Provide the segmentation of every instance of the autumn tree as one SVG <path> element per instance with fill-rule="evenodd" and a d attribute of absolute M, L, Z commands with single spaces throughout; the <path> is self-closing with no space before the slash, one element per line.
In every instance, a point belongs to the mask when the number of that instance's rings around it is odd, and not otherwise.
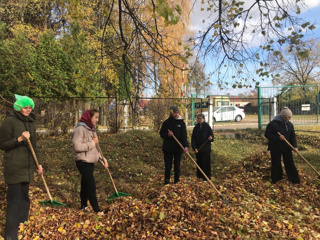
<path fill-rule="evenodd" d="M 3 49 L 7 48 L 6 41 L 10 41 L 18 36 L 24 38 L 31 55 L 27 56 L 29 67 L 18 62 L 24 58 L 15 59 L 14 66 L 22 66 L 26 69 L 10 72 L 4 68 L 5 74 L 17 76 L 18 73 L 23 75 L 23 85 L 33 84 L 38 88 L 31 93 L 40 96 L 83 96 L 93 94 L 93 92 L 113 96 L 117 93 L 121 81 L 128 78 L 119 78 L 120 71 L 130 74 L 131 88 L 127 90 L 133 110 L 137 107 L 133 105 L 148 87 L 164 96 L 178 97 L 181 93 L 182 63 L 186 61 L 189 54 L 188 47 L 184 42 L 188 32 L 187 28 L 188 22 L 189 1 L 145 0 L 139 1 L 123 0 L 115 1 L 111 0 L 57 1 L 41 1 L 37 0 L 23 1 L 5 0 L 0 3 L 0 18 L 3 24 L 2 28 L 5 35 L 3 39 Z M 9 62 L 13 60 L 7 54 Z M 12 50 L 19 49 L 12 45 Z M 11 56 L 17 56 L 14 52 Z"/>
<path fill-rule="evenodd" d="M 255 77 L 257 74 L 262 80 L 270 75 L 266 68 L 267 64 L 266 59 L 267 53 L 276 51 L 274 43 L 283 44 L 289 42 L 298 42 L 299 40 L 307 30 L 311 30 L 316 27 L 309 22 L 303 22 L 297 15 L 301 13 L 301 9 L 306 7 L 305 1 L 283 0 L 272 0 L 247 1 L 231 0 L 227 1 L 221 0 L 215 1 L 201 1 L 201 11 L 205 13 L 208 17 L 203 19 L 204 22 L 208 22 L 207 26 L 193 39 L 196 47 L 199 51 L 198 54 L 203 56 L 205 59 L 210 58 L 210 64 L 217 79 L 218 87 L 230 84 L 225 79 L 234 79 L 233 86 L 237 87 L 250 86 L 252 83 L 258 85 L 258 81 Z M 256 72 L 251 69 L 257 69 Z"/>
<path fill-rule="evenodd" d="M 120 46 L 123 52 L 121 57 L 126 69 L 130 74 L 136 95 L 142 92 L 141 89 L 150 86 L 158 86 L 158 90 L 163 92 L 168 90 L 168 78 L 171 86 L 175 86 L 177 90 L 181 85 L 181 76 L 178 72 L 182 65 L 184 54 L 184 48 L 181 37 L 184 35 L 183 28 L 183 22 L 179 23 L 180 16 L 182 12 L 180 5 L 182 1 L 172 3 L 168 1 L 159 0 L 157 1 L 131 1 L 123 0 L 118 2 L 117 6 L 112 9 L 114 18 L 118 24 L 117 35 L 120 42 Z M 177 37 L 176 35 L 180 30 L 181 36 Z M 113 24 L 111 16 L 109 24 Z M 176 82 L 178 78 L 180 83 Z"/>
<path fill-rule="evenodd" d="M 5 24 L 8 28 L 13 29 L 17 29 L 27 27 L 31 38 L 32 34 L 35 40 L 39 32 L 45 29 L 51 29 L 57 33 L 66 26 L 67 11 L 66 10 L 67 2 L 63 1 L 55 0 L 51 1 L 47 0 L 41 1 L 43 0 L 19 0 L 21 1 L 13 0 L 4 0 L 0 2 L 0 21 Z"/>
<path fill-rule="evenodd" d="M 191 55 L 189 47 L 185 42 L 188 35 L 188 17 L 190 1 L 184 0 L 175 1 L 163 0 L 143 0 L 139 1 L 127 0 L 42 1 L 36 0 L 22 1 L 6 0 L 0 2 L 0 17 L 9 38 L 16 36 L 18 31 L 24 31 L 31 47 L 36 47 L 43 32 L 51 29 L 57 43 L 66 40 L 72 26 L 78 22 L 83 36 L 87 42 L 87 48 L 98 68 L 92 65 L 88 73 L 99 74 L 99 81 L 106 94 L 115 94 L 119 85 L 119 70 L 122 63 L 130 76 L 134 92 L 133 96 L 140 96 L 146 88 L 154 87 L 157 92 L 161 92 L 167 96 L 178 96 L 181 85 L 181 70 L 182 62 L 187 63 L 187 57 Z M 234 80 L 233 86 L 237 87 L 250 85 L 249 81 L 257 82 L 255 78 L 250 79 L 244 74 L 258 64 L 257 73 L 261 78 L 269 76 L 265 68 L 264 51 L 276 51 L 274 43 L 284 44 L 288 41 L 297 42 L 302 37 L 302 33 L 307 29 L 313 30 L 314 26 L 308 22 L 303 24 L 295 14 L 300 12 L 304 5 L 303 1 L 279 0 L 270 1 L 266 0 L 244 2 L 235 0 L 225 1 L 202 1 L 202 10 L 211 14 L 210 19 L 203 19 L 209 22 L 208 27 L 194 38 L 196 47 L 203 50 L 201 53 L 208 57 L 213 56 L 214 70 L 217 75 L 218 82 L 222 87 L 223 79 L 232 76 Z M 86 79 L 78 73 L 83 71 L 73 71 L 68 77 L 77 75 L 77 79 Z M 285 36 L 285 30 L 291 31 L 289 36 Z"/>
<path fill-rule="evenodd" d="M 28 93 L 36 87 L 30 83 L 30 79 L 27 74 L 32 69 L 35 57 L 34 56 L 34 50 L 33 46 L 29 44 L 29 41 L 25 34 L 20 32 L 13 36 L 9 38 L 9 34 L 6 28 L 4 23 L 0 23 L 0 53 L 1 57 L 0 66 L 0 90 L 2 95 L 6 96 L 13 95 L 13 93 L 20 94 L 26 92 Z"/>
<path fill-rule="evenodd" d="M 320 72 L 319 66 L 320 62 L 320 43 L 318 40 L 310 39 L 308 41 L 290 45 L 283 48 L 278 51 L 277 54 L 273 54 L 270 59 L 269 65 L 273 78 L 273 85 L 306 85 L 313 84 L 319 82 Z"/>
<path fill-rule="evenodd" d="M 194 63 L 190 68 L 188 74 L 188 86 L 190 90 L 191 88 L 191 93 L 199 94 L 201 93 L 205 94 L 208 93 L 209 89 L 210 81 L 209 82 L 205 72 L 204 65 L 198 60 L 194 62 Z"/>
<path fill-rule="evenodd" d="M 102 59 L 99 57 L 101 29 L 97 29 L 93 23 L 97 18 L 95 12 L 95 6 L 83 3 L 81 7 L 74 1 L 63 2 L 59 1 L 39 1 L 35 0 L 18 2 L 7 0 L 0 3 L 0 17 L 3 21 L 1 26 L 2 36 L 0 44 L 3 50 L 3 64 L 0 69 L 3 74 L 1 77 L 3 82 L 7 82 L 6 76 L 10 76 L 12 82 L 16 83 L 6 87 L 8 94 L 16 91 L 13 88 L 18 87 L 21 92 L 34 96 L 40 96 L 57 97 L 66 96 L 70 97 L 97 96 L 105 96 L 106 81 L 114 82 L 117 75 L 110 64 L 110 57 Z M 108 76 L 108 78 L 101 82 L 102 76 Z M 99 66 L 103 71 L 98 72 Z M 28 86 L 22 89 L 21 85 Z M 7 66 L 6 61 L 11 65 Z M 87 11 L 82 12 L 83 8 Z M 20 80 L 13 80 L 16 78 Z"/>

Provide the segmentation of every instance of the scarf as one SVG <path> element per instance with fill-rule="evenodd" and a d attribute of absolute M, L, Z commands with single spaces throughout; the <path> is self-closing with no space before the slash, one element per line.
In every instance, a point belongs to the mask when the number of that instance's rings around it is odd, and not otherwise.
<path fill-rule="evenodd" d="M 83 114 L 80 120 L 79 121 L 84 123 L 90 128 L 94 130 L 95 130 L 95 128 L 91 121 L 91 117 L 89 111 L 90 110 L 86 110 Z"/>

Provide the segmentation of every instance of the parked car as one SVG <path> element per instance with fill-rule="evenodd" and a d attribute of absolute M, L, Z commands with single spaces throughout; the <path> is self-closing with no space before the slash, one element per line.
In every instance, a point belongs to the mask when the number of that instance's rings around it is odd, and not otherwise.
<path fill-rule="evenodd" d="M 229 121 L 234 120 L 235 122 L 239 122 L 243 119 L 245 118 L 245 114 L 244 109 L 239 108 L 234 106 L 217 106 L 213 108 L 213 114 L 214 115 L 210 114 L 211 116 L 209 117 L 213 117 L 213 121 L 216 122 L 225 121 Z M 206 121 L 208 121 L 208 111 L 204 112 L 203 113 L 205 117 Z"/>

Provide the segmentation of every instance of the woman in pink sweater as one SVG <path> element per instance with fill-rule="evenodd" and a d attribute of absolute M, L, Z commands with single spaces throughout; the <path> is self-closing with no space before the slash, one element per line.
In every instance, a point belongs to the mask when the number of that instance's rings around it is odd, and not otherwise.
<path fill-rule="evenodd" d="M 98 204 L 96 193 L 96 188 L 94 176 L 93 177 L 94 164 L 101 160 L 105 168 L 108 168 L 108 164 L 106 160 L 102 158 L 97 147 L 98 141 L 95 126 L 98 121 L 99 117 L 99 113 L 96 109 L 91 109 L 84 112 L 79 122 L 76 126 L 73 133 L 72 141 L 76 165 L 81 175 L 81 189 L 80 193 L 81 203 L 81 209 L 87 209 L 87 205 L 88 199 L 93 209 L 96 213 L 103 214 Z"/>

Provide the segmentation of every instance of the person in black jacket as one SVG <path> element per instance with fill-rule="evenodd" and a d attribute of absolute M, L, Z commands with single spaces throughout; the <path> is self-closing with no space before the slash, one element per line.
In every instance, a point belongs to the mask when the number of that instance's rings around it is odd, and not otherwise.
<path fill-rule="evenodd" d="M 211 177 L 211 159 L 210 155 L 211 151 L 211 142 L 213 142 L 214 138 L 213 132 L 209 124 L 205 122 L 205 119 L 204 114 L 200 113 L 197 117 L 198 124 L 194 127 L 191 140 L 191 145 L 194 150 L 196 153 L 197 163 L 201 169 L 210 180 Z M 208 180 L 205 177 L 197 167 L 197 177 L 203 179 L 204 181 Z M 198 149 L 204 144 L 205 144 L 200 150 Z"/>
<path fill-rule="evenodd" d="M 300 183 L 298 172 L 293 160 L 292 149 L 283 139 L 287 139 L 291 144 L 294 148 L 294 151 L 298 152 L 297 145 L 296 137 L 293 125 L 290 121 L 292 114 L 291 110 L 285 106 L 279 115 L 275 116 L 273 120 L 268 124 L 265 132 L 265 136 L 269 141 L 268 145 L 268 149 L 271 153 L 271 178 L 273 183 L 280 181 L 283 177 L 283 172 L 281 164 L 281 155 L 283 156 L 283 160 L 287 176 L 292 183 Z M 279 136 L 278 132 L 281 134 Z"/>
<path fill-rule="evenodd" d="M 29 139 L 37 155 L 38 151 L 36 144 L 36 140 L 35 115 L 31 112 L 34 107 L 34 103 L 32 99 L 26 96 L 15 95 L 16 100 L 14 104 L 14 111 L 10 112 L 9 116 L 4 120 L 0 127 L 0 149 L 4 151 L 3 158 L 3 168 L 4 178 L 7 185 L 7 207 L 6 212 L 5 239 L 15 240 L 19 239 L 17 235 L 19 228 L 19 224 L 28 220 L 30 206 L 29 191 L 29 184 L 33 179 L 36 168 L 34 160 L 28 145 L 27 140 Z M 43 173 L 41 162 L 41 159 L 38 159 L 40 164 L 38 171 L 39 175 Z"/>
<path fill-rule="evenodd" d="M 172 161 L 174 158 L 174 183 L 179 182 L 180 174 L 180 167 L 181 155 L 183 152 L 183 150 L 173 137 L 173 134 L 183 146 L 186 153 L 189 153 L 188 148 L 189 144 L 188 146 L 186 127 L 182 117 L 179 114 L 179 108 L 175 106 L 170 106 L 170 114 L 169 118 L 164 121 L 160 130 L 160 135 L 163 140 L 163 144 L 162 149 L 164 154 L 165 170 L 165 184 L 170 184 L 170 176 L 172 165 Z"/>

